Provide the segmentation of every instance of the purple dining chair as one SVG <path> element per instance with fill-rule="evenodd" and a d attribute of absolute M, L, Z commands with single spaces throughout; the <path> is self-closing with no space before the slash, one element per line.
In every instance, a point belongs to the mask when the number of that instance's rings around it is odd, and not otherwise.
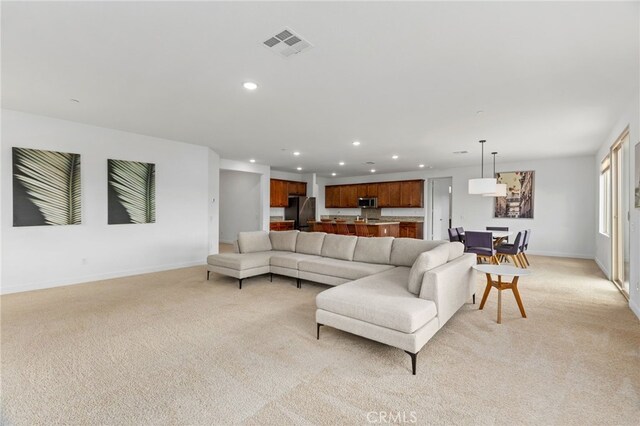
<path fill-rule="evenodd" d="M 487 260 L 491 263 L 495 264 L 499 264 L 493 244 L 492 232 L 487 232 L 467 231 L 465 234 L 465 251 L 469 253 L 473 253 L 477 255 L 478 260 Z"/>
<path fill-rule="evenodd" d="M 510 259 L 515 266 L 522 268 L 526 268 L 526 265 L 523 261 L 520 255 L 524 246 L 526 232 L 525 230 L 525 235 L 522 231 L 517 234 L 513 244 L 502 244 L 497 247 L 496 251 L 498 255 L 502 258 L 506 258 Z"/>

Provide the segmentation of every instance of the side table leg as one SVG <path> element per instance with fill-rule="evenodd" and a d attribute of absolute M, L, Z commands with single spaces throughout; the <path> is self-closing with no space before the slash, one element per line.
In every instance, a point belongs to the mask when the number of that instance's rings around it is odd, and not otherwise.
<path fill-rule="evenodd" d="M 501 324 L 501 316 L 502 298 L 502 290 L 500 289 L 498 289 L 498 300 L 497 319 L 497 323 L 500 324 Z"/>
<path fill-rule="evenodd" d="M 526 314 L 519 292 L 517 285 L 518 277 L 516 276 L 513 281 L 512 284 L 512 290 L 517 303 L 521 314 L 523 318 L 527 318 Z"/>
<path fill-rule="evenodd" d="M 486 273 L 487 281 L 486 287 L 479 307 L 480 311 L 481 310 L 483 309 L 487 299 L 492 286 L 492 282 L 491 275 Z"/>

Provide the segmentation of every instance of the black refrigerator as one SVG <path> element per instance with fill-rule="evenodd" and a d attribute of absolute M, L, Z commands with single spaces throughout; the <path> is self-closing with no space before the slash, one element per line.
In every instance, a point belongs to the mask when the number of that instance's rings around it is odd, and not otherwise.
<path fill-rule="evenodd" d="M 285 220 L 295 220 L 294 229 L 307 232 L 311 230 L 308 224 L 308 220 L 315 220 L 316 208 L 316 200 L 314 197 L 296 196 L 292 196 L 288 198 L 288 207 L 285 208 Z"/>

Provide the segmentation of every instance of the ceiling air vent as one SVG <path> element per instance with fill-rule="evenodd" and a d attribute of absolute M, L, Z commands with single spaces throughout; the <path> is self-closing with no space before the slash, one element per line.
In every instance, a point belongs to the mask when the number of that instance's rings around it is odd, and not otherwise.
<path fill-rule="evenodd" d="M 286 58 L 300 53 L 312 47 L 311 43 L 306 40 L 301 36 L 288 28 L 286 28 L 264 41 L 263 44 L 265 46 L 270 50 L 279 55 Z"/>

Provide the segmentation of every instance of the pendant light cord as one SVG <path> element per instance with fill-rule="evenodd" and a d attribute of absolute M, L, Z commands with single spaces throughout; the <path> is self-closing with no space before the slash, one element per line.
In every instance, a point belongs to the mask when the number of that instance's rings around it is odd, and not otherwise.
<path fill-rule="evenodd" d="M 481 151 L 482 155 L 481 160 L 481 178 L 484 178 L 484 162 L 483 164 L 484 156 L 484 142 L 485 144 L 486 140 L 480 140 L 479 143 L 481 143 Z"/>

